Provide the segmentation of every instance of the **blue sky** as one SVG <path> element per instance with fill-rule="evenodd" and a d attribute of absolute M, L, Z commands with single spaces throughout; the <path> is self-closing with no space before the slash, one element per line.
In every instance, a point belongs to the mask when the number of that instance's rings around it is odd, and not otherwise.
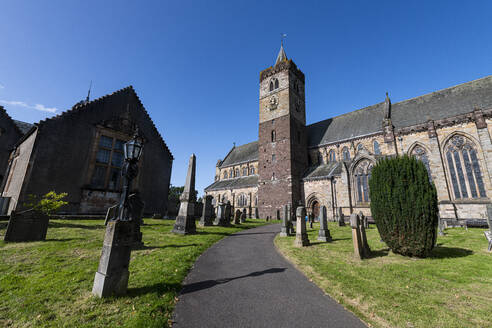
<path fill-rule="evenodd" d="M 311 123 L 382 101 L 387 90 L 395 102 L 489 75 L 492 68 L 492 1 L 188 1 L 31 1 L 14 0 L 0 2 L 0 103 L 13 118 L 34 123 L 67 109 L 86 96 L 89 83 L 93 81 L 92 97 L 99 97 L 129 85 L 133 85 L 175 158 L 172 178 L 172 185 L 183 185 L 190 153 L 197 154 L 197 188 L 200 192 L 213 181 L 216 161 L 227 154 L 234 142 L 241 144 L 256 140 L 258 132 L 258 94 L 259 72 L 274 63 L 279 47 L 281 33 L 287 33 L 285 44 L 287 56 L 293 59 L 306 76 L 307 122 Z"/>

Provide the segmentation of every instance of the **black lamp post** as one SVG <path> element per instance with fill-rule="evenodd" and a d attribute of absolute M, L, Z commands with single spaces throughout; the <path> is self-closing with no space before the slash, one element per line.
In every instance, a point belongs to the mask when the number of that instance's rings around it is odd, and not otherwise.
<path fill-rule="evenodd" d="M 122 172 L 123 180 L 123 188 L 120 200 L 119 207 L 115 220 L 126 221 L 131 220 L 131 216 L 127 214 L 128 204 L 128 194 L 131 184 L 132 180 L 137 176 L 138 172 L 138 166 L 137 164 L 141 156 L 143 149 L 143 138 L 139 135 L 137 130 L 133 138 L 129 141 L 124 144 L 124 152 L 125 162 L 123 166 Z"/>

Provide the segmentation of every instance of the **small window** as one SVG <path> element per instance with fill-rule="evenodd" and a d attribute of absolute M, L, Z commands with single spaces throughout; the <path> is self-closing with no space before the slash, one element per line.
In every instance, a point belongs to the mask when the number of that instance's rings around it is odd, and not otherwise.
<path fill-rule="evenodd" d="M 227 171 L 224 171 L 223 176 L 224 179 L 227 179 L 228 177 Z"/>
<path fill-rule="evenodd" d="M 271 81 L 270 84 L 269 91 L 273 91 L 274 87 L 273 81 Z"/>
<path fill-rule="evenodd" d="M 381 154 L 379 143 L 375 140 L 374 139 L 373 146 L 374 150 L 374 154 L 379 155 Z"/>
<path fill-rule="evenodd" d="M 335 150 L 330 150 L 329 155 L 329 161 L 331 162 L 335 162 L 336 160 L 336 155 L 334 151 Z"/>
<path fill-rule="evenodd" d="M 363 144 L 359 144 L 357 147 L 357 151 L 359 152 L 363 150 L 364 150 L 364 148 Z"/>
<path fill-rule="evenodd" d="M 275 89 L 279 88 L 279 83 L 278 79 L 275 79 Z"/>
<path fill-rule="evenodd" d="M 245 167 L 243 169 L 243 176 L 247 176 L 248 174 L 248 169 L 249 168 Z"/>
<path fill-rule="evenodd" d="M 271 142 L 275 142 L 276 140 L 276 132 L 277 131 L 273 130 L 271 132 Z"/>
<path fill-rule="evenodd" d="M 255 169 L 256 168 L 252 167 L 250 169 L 250 174 L 253 175 L 255 174 Z"/>
<path fill-rule="evenodd" d="M 239 170 L 237 167 L 235 170 L 235 177 L 238 177 L 239 175 Z"/>
<path fill-rule="evenodd" d="M 347 147 L 343 147 L 342 152 L 344 162 L 345 161 L 350 161 L 350 153 Z"/>

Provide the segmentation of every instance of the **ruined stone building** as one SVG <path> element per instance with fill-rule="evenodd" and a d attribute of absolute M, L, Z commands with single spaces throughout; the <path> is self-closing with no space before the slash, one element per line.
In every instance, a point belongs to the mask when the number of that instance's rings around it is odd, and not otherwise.
<path fill-rule="evenodd" d="M 492 124 L 492 76 L 486 77 L 421 96 L 392 104 L 388 96 L 383 102 L 306 126 L 305 87 L 305 76 L 291 59 L 287 58 L 282 46 L 274 66 L 260 72 L 259 115 L 259 133 L 258 140 L 245 145 L 233 147 L 223 160 L 218 161 L 215 173 L 215 182 L 205 189 L 206 195 L 213 195 L 215 203 L 230 201 L 235 208 L 246 208 L 252 214 L 257 207 L 261 217 L 279 217 L 284 204 L 305 204 L 309 212 L 317 216 L 321 205 L 327 206 L 330 216 L 334 216 L 337 208 L 341 207 L 345 215 L 361 211 L 370 217 L 370 202 L 368 182 L 372 168 L 381 156 L 408 154 L 420 159 L 428 169 L 429 176 L 437 187 L 440 213 L 443 218 L 482 218 L 486 212 L 485 206 L 492 194 L 492 146 L 491 142 Z"/>
<path fill-rule="evenodd" d="M 139 163 L 139 173 L 132 185 L 132 191 L 138 191 L 145 203 L 144 213 L 149 214 L 166 212 L 173 157 L 134 90 L 131 86 L 91 101 L 83 101 L 76 104 L 73 108 L 54 117 L 43 120 L 36 124 L 28 125 L 11 120 L 2 108 L 0 111 L 0 171 L 4 178 L 0 186 L 1 196 L 9 200 L 7 214 L 16 209 L 22 209 L 30 195 L 43 195 L 52 190 L 58 193 L 67 192 L 68 205 L 62 208 L 62 213 L 96 215 L 104 214 L 108 207 L 117 203 L 121 194 L 122 184 L 121 170 L 124 159 L 123 150 L 124 143 L 132 138 L 136 128 L 145 141 L 143 153 Z"/>

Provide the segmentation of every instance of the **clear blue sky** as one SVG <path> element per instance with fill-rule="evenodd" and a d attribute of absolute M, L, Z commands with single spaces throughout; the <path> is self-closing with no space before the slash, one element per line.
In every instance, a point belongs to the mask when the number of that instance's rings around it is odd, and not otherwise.
<path fill-rule="evenodd" d="M 288 35 L 285 44 L 287 56 L 293 59 L 306 76 L 307 122 L 312 123 L 384 100 L 384 94 L 388 90 L 393 103 L 491 74 L 492 64 L 492 1 L 192 1 L 31 1 L 13 0 L 0 3 L 0 102 L 14 119 L 35 122 L 65 110 L 86 96 L 89 83 L 93 79 L 93 97 L 99 97 L 131 84 L 136 90 L 174 156 L 172 185 L 184 185 L 188 157 L 194 152 L 197 156 L 197 188 L 201 194 L 204 188 L 213 181 L 216 161 L 226 155 L 234 142 L 241 144 L 256 140 L 258 132 L 258 96 L 259 72 L 274 63 L 279 47 L 281 32 Z"/>

